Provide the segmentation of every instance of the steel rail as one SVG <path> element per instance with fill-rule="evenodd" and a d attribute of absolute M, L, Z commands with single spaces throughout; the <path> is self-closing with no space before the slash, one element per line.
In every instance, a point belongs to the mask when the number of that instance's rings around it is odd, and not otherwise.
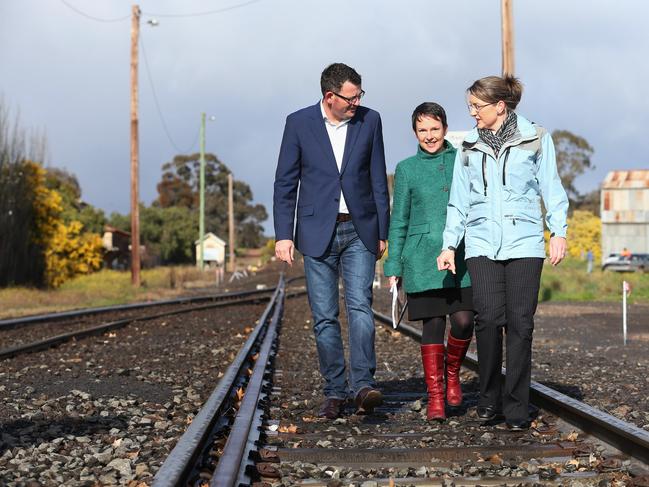
<path fill-rule="evenodd" d="M 261 426 L 262 410 L 258 407 L 264 386 L 269 383 L 265 380 L 271 360 L 271 353 L 276 341 L 279 324 L 283 311 L 284 290 L 281 289 L 273 316 L 257 359 L 250 380 L 247 385 L 245 393 L 231 430 L 215 471 L 210 482 L 210 487 L 220 487 L 224 486 L 233 487 L 242 484 L 249 484 L 251 480 L 246 474 L 246 468 L 251 465 L 250 456 L 251 451 L 255 448 L 254 444 L 259 438 L 260 430 L 252 425 Z"/>
<path fill-rule="evenodd" d="M 209 446 L 206 444 L 220 419 L 225 413 L 229 403 L 243 380 L 242 377 L 249 366 L 251 361 L 251 354 L 260 339 L 268 334 L 266 331 L 268 319 L 272 311 L 277 308 L 278 298 L 283 291 L 283 274 L 269 304 L 264 311 L 259 321 L 241 349 L 218 383 L 214 390 L 158 471 L 154 478 L 153 487 L 172 487 L 185 485 L 194 471 L 198 460 Z M 258 356 L 257 362 L 261 361 Z"/>
<path fill-rule="evenodd" d="M 300 275 L 288 279 L 285 281 L 285 285 L 287 286 L 293 282 L 297 280 L 305 279 L 306 276 L 304 275 Z"/>
<path fill-rule="evenodd" d="M 0 351 L 0 360 L 12 357 L 20 354 L 42 350 L 74 339 L 98 335 L 127 326 L 130 323 L 137 321 L 146 321 L 162 317 L 210 309 L 220 307 L 251 303 L 268 300 L 270 296 L 260 296 L 262 297 L 247 298 L 236 300 L 232 300 L 178 310 L 174 310 L 148 315 L 131 317 L 79 330 L 61 334 L 40 340 L 7 348 Z"/>
<path fill-rule="evenodd" d="M 14 328 L 44 322 L 55 321 L 68 318 L 73 318 L 110 312 L 123 311 L 166 305 L 170 305 L 209 301 L 212 300 L 224 300 L 230 298 L 236 298 L 259 294 L 270 293 L 275 291 L 275 287 L 257 290 L 250 290 L 237 292 L 221 293 L 212 295 L 196 296 L 146 302 L 142 302 L 120 305 L 88 308 L 45 314 L 0 320 L 0 330 Z"/>
<path fill-rule="evenodd" d="M 560 417 L 572 425 L 614 447 L 624 453 L 649 465 L 649 432 L 550 388 L 533 380 L 530 387 L 530 398 L 532 403 Z M 397 330 L 418 341 L 421 341 L 421 331 L 407 324 L 400 323 Z M 478 373 L 478 360 L 476 354 L 468 353 L 463 365 L 473 371 Z M 391 318 L 373 310 L 375 318 L 380 322 L 391 327 L 392 322 Z M 502 379 L 505 375 L 505 368 L 502 368 Z"/>

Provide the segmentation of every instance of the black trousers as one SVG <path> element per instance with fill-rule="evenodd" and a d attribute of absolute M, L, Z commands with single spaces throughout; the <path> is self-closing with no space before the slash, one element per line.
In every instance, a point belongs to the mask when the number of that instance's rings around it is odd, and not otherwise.
<path fill-rule="evenodd" d="M 543 258 L 522 258 L 503 261 L 494 261 L 485 257 L 467 258 L 467 265 L 473 288 L 473 301 L 476 314 L 475 331 L 479 363 L 480 389 L 479 406 L 494 406 L 503 411 L 507 421 L 528 420 L 529 391 L 531 378 L 531 351 L 534 322 L 533 318 L 537 307 Z M 503 392 L 501 386 L 501 378 L 503 330 L 506 335 L 506 377 Z"/>

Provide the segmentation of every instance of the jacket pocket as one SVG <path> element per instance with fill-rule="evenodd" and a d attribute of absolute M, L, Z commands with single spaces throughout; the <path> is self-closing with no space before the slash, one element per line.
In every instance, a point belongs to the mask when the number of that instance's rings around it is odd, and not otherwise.
<path fill-rule="evenodd" d="M 307 216 L 312 216 L 314 213 L 314 206 L 312 205 L 304 205 L 302 206 L 298 206 L 297 215 L 298 213 L 298 218 L 306 217 Z"/>
<path fill-rule="evenodd" d="M 517 205 L 506 209 L 503 218 L 503 249 L 516 249 L 517 252 L 529 252 L 530 256 L 542 253 L 544 248 L 543 221 L 539 205 Z"/>
<path fill-rule="evenodd" d="M 363 210 L 369 213 L 377 213 L 376 202 L 374 201 L 363 201 L 362 204 Z"/>
<path fill-rule="evenodd" d="M 541 210 L 539 205 L 517 205 L 509 208 L 504 217 L 511 220 L 515 226 L 517 222 L 521 222 L 543 226 Z"/>
<path fill-rule="evenodd" d="M 487 219 L 488 210 L 483 203 L 482 205 L 473 206 L 469 210 L 466 223 L 466 227 L 471 227 L 479 225 L 485 222 Z"/>
<path fill-rule="evenodd" d="M 490 249 L 493 245 L 493 240 L 492 236 L 493 228 L 493 223 L 490 219 L 490 210 L 485 203 L 470 207 L 465 226 L 465 243 L 468 248 L 475 248 Z"/>
<path fill-rule="evenodd" d="M 425 224 L 410 225 L 408 229 L 408 235 L 416 235 L 420 234 L 429 233 L 430 229 L 430 227 L 429 223 L 423 223 Z"/>
<path fill-rule="evenodd" d="M 430 227 L 428 223 L 423 223 L 425 224 L 410 225 L 408 229 L 408 235 L 406 239 L 402 253 L 402 261 L 405 263 L 411 261 L 422 239 L 423 235 L 429 233 Z"/>

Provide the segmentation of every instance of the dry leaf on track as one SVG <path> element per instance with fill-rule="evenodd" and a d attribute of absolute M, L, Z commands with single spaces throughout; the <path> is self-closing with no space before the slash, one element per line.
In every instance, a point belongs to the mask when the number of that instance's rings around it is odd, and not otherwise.
<path fill-rule="evenodd" d="M 502 464 L 503 460 L 502 459 L 498 454 L 495 454 L 491 456 L 486 458 L 486 460 L 494 464 Z"/>
<path fill-rule="evenodd" d="M 563 436 L 565 437 L 561 438 L 565 441 L 569 441 L 573 442 L 577 441 L 579 434 L 579 433 L 575 431 L 572 431 L 568 434 Z"/>
<path fill-rule="evenodd" d="M 281 425 L 279 426 L 278 431 L 284 433 L 290 433 L 294 434 L 298 432 L 298 427 L 292 424 L 287 426 Z"/>

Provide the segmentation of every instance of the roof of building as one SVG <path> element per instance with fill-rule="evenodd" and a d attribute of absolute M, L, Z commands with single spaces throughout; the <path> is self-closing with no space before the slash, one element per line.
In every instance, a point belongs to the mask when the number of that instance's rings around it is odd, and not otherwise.
<path fill-rule="evenodd" d="M 649 188 L 649 169 L 643 170 L 617 171 L 609 172 L 602 184 L 602 189 L 628 189 Z"/>
<path fill-rule="evenodd" d="M 203 240 L 214 239 L 223 245 L 227 245 L 227 243 L 223 240 L 215 235 L 215 234 L 211 232 L 204 233 Z M 197 245 L 200 243 L 200 239 L 199 239 L 195 241 L 195 245 Z"/>
<path fill-rule="evenodd" d="M 104 231 L 112 233 L 130 237 L 130 233 L 109 225 L 104 225 Z"/>

